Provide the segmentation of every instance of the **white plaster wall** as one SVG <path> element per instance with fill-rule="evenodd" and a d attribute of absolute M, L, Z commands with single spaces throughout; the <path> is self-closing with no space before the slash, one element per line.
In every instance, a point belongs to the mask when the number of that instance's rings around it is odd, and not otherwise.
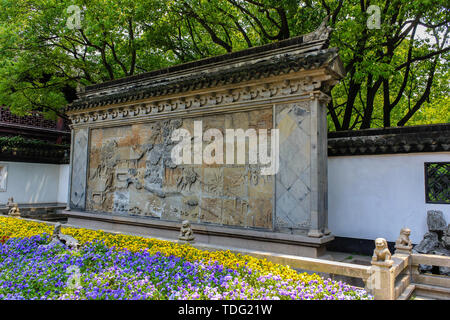
<path fill-rule="evenodd" d="M 63 165 L 59 165 L 59 178 L 58 187 L 57 202 L 60 203 L 67 203 L 68 196 L 69 178 L 69 167 L 68 163 Z"/>
<path fill-rule="evenodd" d="M 0 203 L 5 204 L 9 197 L 13 197 L 15 202 L 20 203 L 48 203 L 61 202 L 65 203 L 67 198 L 68 178 L 68 165 L 45 164 L 17 162 L 2 162 L 0 164 L 6 164 L 8 168 L 7 184 L 7 188 L 5 192 L 0 192 Z"/>
<path fill-rule="evenodd" d="M 411 228 L 411 239 L 413 243 L 419 243 L 427 230 L 426 215 L 427 210 L 441 210 L 448 224 L 450 222 L 450 204 L 429 204 L 425 202 L 424 163 L 450 161 L 450 152 L 442 152 L 440 153 L 425 153 L 390 155 L 328 157 L 328 201 L 329 227 L 334 235 L 338 236 L 373 240 L 378 237 L 382 237 L 390 241 L 395 241 L 401 228 L 405 226 Z"/>

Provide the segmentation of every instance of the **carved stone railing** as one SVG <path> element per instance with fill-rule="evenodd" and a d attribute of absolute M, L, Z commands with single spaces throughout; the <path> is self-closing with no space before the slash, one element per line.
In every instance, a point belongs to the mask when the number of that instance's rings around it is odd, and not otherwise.
<path fill-rule="evenodd" d="M 412 245 L 409 239 L 410 230 L 405 228 L 401 230 L 400 235 L 396 243 L 396 250 L 394 255 L 379 264 L 373 257 L 372 264 L 374 273 L 373 278 L 375 282 L 371 291 L 374 295 L 375 299 L 382 300 L 408 299 L 416 290 L 420 292 L 430 292 L 436 297 L 450 299 L 450 277 L 437 275 L 421 274 L 419 271 L 419 265 L 422 264 L 443 267 L 450 267 L 450 257 L 437 255 L 418 254 L 412 253 Z M 387 245 L 383 245 L 382 250 L 388 250 Z M 374 254 L 375 258 L 378 247 L 376 243 L 376 247 Z"/>
<path fill-rule="evenodd" d="M 422 289 L 435 290 L 443 298 L 450 298 L 450 277 L 419 274 L 418 268 L 419 264 L 450 267 L 450 257 L 421 254 L 411 254 L 412 246 L 409 240 L 409 229 L 402 229 L 400 236 L 396 243 L 396 249 L 395 254 L 391 256 L 384 239 L 379 238 L 375 241 L 376 247 L 372 261 L 372 266 L 367 266 L 327 260 L 318 258 L 311 258 L 242 249 L 234 248 L 225 248 L 233 252 L 267 260 L 277 264 L 288 265 L 292 268 L 362 279 L 365 284 L 365 289 L 374 296 L 375 300 L 385 300 L 408 299 L 416 289 Z M 223 248 L 217 246 L 198 244 L 194 244 L 197 248 L 205 250 L 222 250 Z"/>
<path fill-rule="evenodd" d="M 419 283 L 427 285 L 444 287 L 446 288 L 450 288 L 450 277 L 441 275 L 421 274 L 419 271 L 419 265 L 429 265 L 441 267 L 445 267 L 450 268 L 450 257 L 438 255 L 422 254 L 415 254 L 415 253 L 411 255 L 411 273 L 413 283 Z"/>

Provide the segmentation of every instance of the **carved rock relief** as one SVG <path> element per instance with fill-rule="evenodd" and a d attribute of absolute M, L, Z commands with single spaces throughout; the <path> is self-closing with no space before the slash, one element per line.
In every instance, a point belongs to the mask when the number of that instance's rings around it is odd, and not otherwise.
<path fill-rule="evenodd" d="M 272 108 L 262 110 L 186 119 L 178 119 L 108 128 L 91 129 L 90 165 L 88 179 L 88 193 L 87 210 L 92 211 L 150 217 L 173 221 L 188 220 L 192 222 L 268 229 L 272 229 L 272 214 L 274 182 L 273 177 L 259 175 L 259 166 L 246 164 L 221 165 L 189 164 L 175 165 L 171 160 L 171 151 L 175 144 L 171 139 L 172 131 L 179 128 L 187 129 L 193 137 L 193 121 L 203 120 L 203 132 L 213 127 L 224 133 L 226 128 L 257 129 L 270 129 L 272 125 Z M 203 142 L 204 149 L 208 142 Z"/>

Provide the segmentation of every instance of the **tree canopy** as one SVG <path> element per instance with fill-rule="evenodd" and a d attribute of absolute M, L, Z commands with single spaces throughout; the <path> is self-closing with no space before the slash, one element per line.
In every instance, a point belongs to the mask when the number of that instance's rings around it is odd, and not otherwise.
<path fill-rule="evenodd" d="M 343 130 L 449 122 L 449 6 L 444 0 L 319 0 L 140 0 L 1 0 L 0 5 L 0 105 L 5 105 L 18 114 L 25 114 L 31 110 L 40 110 L 50 116 L 62 115 L 61 109 L 76 98 L 76 87 L 102 82 L 185 62 L 265 44 L 310 32 L 317 28 L 326 16 L 330 16 L 329 25 L 334 29 L 329 45 L 338 47 L 347 72 L 346 76 L 331 92 L 332 100 L 328 106 L 329 130 Z M 379 24 L 369 25 L 379 17 Z"/>

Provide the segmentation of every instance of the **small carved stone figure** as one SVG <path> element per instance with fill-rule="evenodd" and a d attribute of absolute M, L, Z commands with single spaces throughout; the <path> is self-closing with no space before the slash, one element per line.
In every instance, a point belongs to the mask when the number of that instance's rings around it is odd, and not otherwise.
<path fill-rule="evenodd" d="M 78 241 L 74 238 L 68 235 L 63 234 L 61 231 L 61 224 L 57 223 L 55 226 L 52 237 L 50 243 L 46 246 L 49 246 L 57 244 L 62 244 L 66 246 L 71 250 L 78 250 L 80 245 Z"/>
<path fill-rule="evenodd" d="M 13 203 L 11 207 L 10 205 L 10 211 L 9 209 L 8 215 L 11 216 L 20 217 L 20 211 L 17 203 Z"/>
<path fill-rule="evenodd" d="M 409 238 L 411 231 L 409 228 L 402 228 L 400 232 L 399 238 L 397 239 L 395 244 L 396 252 L 403 253 L 407 253 L 411 251 L 412 249 L 412 244 L 410 238 Z"/>
<path fill-rule="evenodd" d="M 192 231 L 190 223 L 188 220 L 184 220 L 182 223 L 182 225 L 180 231 L 179 239 L 185 241 L 190 241 L 192 242 L 195 238 Z"/>
<path fill-rule="evenodd" d="M 8 198 L 8 200 L 6 204 L 6 207 L 10 208 L 13 207 L 14 203 L 14 201 L 13 197 L 9 197 L 11 198 Z"/>
<path fill-rule="evenodd" d="M 383 238 L 377 238 L 375 241 L 375 247 L 374 252 L 372 258 L 372 264 L 378 265 L 381 266 L 388 266 L 388 267 L 392 266 L 393 262 L 393 260 L 391 260 L 391 254 L 388 248 L 387 241 Z"/>

